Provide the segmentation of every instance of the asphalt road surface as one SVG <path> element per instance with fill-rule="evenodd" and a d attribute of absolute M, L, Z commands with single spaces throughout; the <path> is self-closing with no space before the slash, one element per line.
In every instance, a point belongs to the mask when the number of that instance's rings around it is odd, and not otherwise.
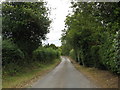
<path fill-rule="evenodd" d="M 32 85 L 32 88 L 96 88 L 98 87 L 89 80 L 81 73 L 77 70 L 76 70 L 70 61 L 67 57 L 61 57 L 62 60 L 60 64 L 53 70 L 46 75 L 44 76 Z"/>

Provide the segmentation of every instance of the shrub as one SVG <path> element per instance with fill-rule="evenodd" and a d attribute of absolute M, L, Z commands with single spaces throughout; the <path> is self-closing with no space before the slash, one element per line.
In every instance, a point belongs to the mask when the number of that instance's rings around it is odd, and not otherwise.
<path fill-rule="evenodd" d="M 119 64 L 118 66 L 119 62 L 117 58 L 117 55 L 118 57 L 116 50 L 117 52 L 116 47 L 116 43 L 117 43 L 115 38 L 114 40 L 108 37 L 106 41 L 101 47 L 100 51 L 99 52 L 101 59 L 102 62 L 104 66 L 106 66 L 107 69 L 114 73 L 119 74 L 120 73 Z"/>
<path fill-rule="evenodd" d="M 91 49 L 91 61 L 93 61 L 93 65 L 95 68 L 106 69 L 106 68 L 102 62 L 101 63 L 101 58 L 99 53 L 100 47 L 100 45 L 95 45 L 97 46 L 92 46 Z"/>
<path fill-rule="evenodd" d="M 72 48 L 69 53 L 70 54 L 68 55 L 74 59 L 76 59 L 75 52 L 74 48 L 73 50 Z"/>
<path fill-rule="evenodd" d="M 20 60 L 24 58 L 24 54 L 14 43 L 10 40 L 3 40 L 2 47 L 3 45 L 2 50 L 2 62 L 3 66 L 7 66 L 5 65 L 12 63 L 17 64 L 22 62 Z"/>
<path fill-rule="evenodd" d="M 53 61 L 54 59 L 59 58 L 59 52 L 58 51 L 53 49 L 54 48 L 48 48 L 40 47 L 34 51 L 33 54 L 33 59 L 40 62 L 45 63 L 49 63 Z"/>

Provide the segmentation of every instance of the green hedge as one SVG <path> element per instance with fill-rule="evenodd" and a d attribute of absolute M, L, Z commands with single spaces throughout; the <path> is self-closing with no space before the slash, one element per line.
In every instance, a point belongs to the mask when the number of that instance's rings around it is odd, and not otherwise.
<path fill-rule="evenodd" d="M 20 72 L 21 69 L 23 64 L 24 54 L 11 40 L 3 40 L 2 47 L 3 45 L 2 50 L 2 60 L 3 72 L 4 70 L 3 74 L 14 75 L 18 72 Z"/>
<path fill-rule="evenodd" d="M 70 56 L 74 59 L 76 59 L 75 50 L 73 49 L 71 49 L 69 53 L 69 57 Z"/>
<path fill-rule="evenodd" d="M 59 58 L 60 54 L 59 56 L 59 51 L 52 49 L 54 48 L 48 48 L 40 47 L 34 51 L 33 54 L 33 59 L 41 62 L 44 63 L 52 62 L 54 59 Z"/>
<path fill-rule="evenodd" d="M 118 38 L 114 39 L 109 38 L 111 37 L 106 37 L 106 42 L 102 45 L 101 46 L 99 52 L 99 56 L 100 54 L 101 62 L 104 63 L 102 64 L 106 66 L 106 68 L 114 73 L 120 74 L 119 61 L 117 58 L 119 54 L 117 52 L 118 48 L 117 47 L 117 42 L 118 44 L 117 39 Z"/>
<path fill-rule="evenodd" d="M 14 63 L 20 63 L 21 61 L 20 60 L 24 58 L 24 54 L 14 43 L 10 40 L 3 40 L 2 45 L 2 61 L 3 67 L 7 65 L 7 64 Z"/>

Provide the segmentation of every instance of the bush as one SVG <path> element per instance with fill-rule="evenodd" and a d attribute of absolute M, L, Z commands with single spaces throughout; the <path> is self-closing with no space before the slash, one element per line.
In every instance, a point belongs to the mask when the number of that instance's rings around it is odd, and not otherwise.
<path fill-rule="evenodd" d="M 92 46 L 91 49 L 91 61 L 93 61 L 93 65 L 95 68 L 106 69 L 106 68 L 102 62 L 101 63 L 101 58 L 99 53 L 100 47 L 100 45 L 95 45 L 97 46 Z"/>
<path fill-rule="evenodd" d="M 3 66 L 5 66 L 11 63 L 17 64 L 22 62 L 20 60 L 24 58 L 24 54 L 14 43 L 10 40 L 3 40 L 2 47 L 3 45 L 2 50 L 2 62 Z"/>
<path fill-rule="evenodd" d="M 108 37 L 107 39 L 106 37 L 106 42 L 102 45 L 100 51 L 99 52 L 101 59 L 102 62 L 104 66 L 106 66 L 107 69 L 114 73 L 119 74 L 120 72 L 119 65 L 119 61 L 117 59 L 117 55 L 118 57 L 116 50 L 117 52 L 116 47 L 116 39 L 114 39 L 114 40 Z"/>
<path fill-rule="evenodd" d="M 49 63 L 53 61 L 54 59 L 59 58 L 59 51 L 52 49 L 54 48 L 48 48 L 40 47 L 34 51 L 33 54 L 33 59 L 40 62 L 45 63 Z"/>
<path fill-rule="evenodd" d="M 76 59 L 75 52 L 74 48 L 73 50 L 72 48 L 69 53 L 70 54 L 68 55 L 74 59 Z"/>

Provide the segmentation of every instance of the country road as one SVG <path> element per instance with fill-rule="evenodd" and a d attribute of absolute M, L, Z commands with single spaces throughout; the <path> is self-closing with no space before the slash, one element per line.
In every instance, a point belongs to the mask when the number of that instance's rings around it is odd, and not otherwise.
<path fill-rule="evenodd" d="M 67 57 L 61 57 L 62 60 L 60 64 L 53 70 L 46 75 L 44 76 L 32 85 L 32 88 L 97 88 L 97 86 L 95 85 L 83 75 L 83 74 L 76 70 L 70 61 Z"/>

